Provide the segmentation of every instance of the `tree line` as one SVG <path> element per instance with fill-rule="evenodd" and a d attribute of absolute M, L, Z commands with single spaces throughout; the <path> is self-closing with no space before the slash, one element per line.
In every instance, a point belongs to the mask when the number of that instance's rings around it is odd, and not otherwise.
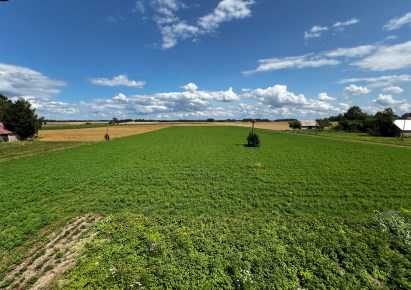
<path fill-rule="evenodd" d="M 337 131 L 358 132 L 365 132 L 373 135 L 390 137 L 395 135 L 396 127 L 393 123 L 396 119 L 400 118 L 404 119 L 411 116 L 411 113 L 407 113 L 401 116 L 396 115 L 392 109 L 393 108 L 387 108 L 373 115 L 363 112 L 361 108 L 357 106 L 351 106 L 344 114 L 340 114 L 337 116 L 333 116 L 323 119 L 315 119 L 319 130 L 322 130 L 327 127 L 332 127 L 332 122 L 338 122 L 338 124 L 332 128 Z M 296 120 L 291 120 L 289 123 L 289 127 L 293 129 L 301 129 L 302 126 L 300 121 Z"/>

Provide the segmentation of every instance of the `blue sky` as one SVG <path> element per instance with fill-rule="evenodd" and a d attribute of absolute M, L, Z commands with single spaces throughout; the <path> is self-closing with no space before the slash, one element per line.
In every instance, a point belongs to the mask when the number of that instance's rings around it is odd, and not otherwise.
<path fill-rule="evenodd" d="M 283 1 L 269 0 L 125 0 L 121 1 L 91 0 L 86 1 L 50 0 L 11 0 L 0 3 L 0 17 L 2 24 L 0 43 L 0 92 L 11 98 L 23 97 L 32 103 L 38 114 L 53 119 L 102 119 L 121 118 L 172 119 L 283 118 L 313 119 L 344 113 L 350 106 L 357 105 L 371 114 L 390 106 L 398 115 L 411 111 L 411 3 L 407 0 L 378 1 L 372 0 L 314 0 L 310 1 L 292 0 Z"/>

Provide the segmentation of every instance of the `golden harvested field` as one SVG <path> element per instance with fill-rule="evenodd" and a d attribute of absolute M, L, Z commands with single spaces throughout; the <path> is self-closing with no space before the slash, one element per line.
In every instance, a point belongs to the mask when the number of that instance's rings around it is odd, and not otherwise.
<path fill-rule="evenodd" d="M 193 122 L 187 123 L 171 122 L 169 123 L 137 123 L 131 123 L 127 125 L 111 126 L 109 128 L 109 134 L 111 139 L 134 135 L 152 131 L 172 126 L 234 126 L 247 127 L 251 128 L 251 122 Z M 100 127 L 96 128 L 67 129 L 61 130 L 40 130 L 38 135 L 41 140 L 46 141 L 82 141 L 84 142 L 103 141 L 107 128 L 105 127 Z M 259 123 L 255 123 L 255 127 L 259 129 L 274 130 L 280 131 L 283 130 L 289 130 L 288 123 L 286 122 L 263 122 Z M 69 123 L 65 123 L 65 125 L 71 124 L 74 125 L 78 123 L 73 122 Z"/>
<path fill-rule="evenodd" d="M 97 128 L 71 129 L 59 130 L 40 130 L 38 136 L 43 141 L 91 141 L 103 141 L 106 133 L 107 129 L 106 127 L 99 127 Z M 158 124 L 156 125 L 135 125 L 109 126 L 109 134 L 111 139 L 116 138 L 139 134 L 156 130 L 171 126 L 171 124 Z"/>

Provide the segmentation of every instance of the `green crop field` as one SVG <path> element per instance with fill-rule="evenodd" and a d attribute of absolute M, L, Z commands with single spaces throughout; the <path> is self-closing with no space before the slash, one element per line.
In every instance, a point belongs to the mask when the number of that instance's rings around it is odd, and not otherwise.
<path fill-rule="evenodd" d="M 27 249 L 46 238 L 38 233 L 51 231 L 77 216 L 91 213 L 103 217 L 94 227 L 97 237 L 85 244 L 76 266 L 66 273 L 64 287 L 55 284 L 54 288 L 81 289 L 411 289 L 411 148 L 259 130 L 262 148 L 244 147 L 249 129 L 232 127 L 171 127 L 166 129 L 129 137 L 56 151 L 38 151 L 38 155 L 3 161 L 0 165 L 0 280 L 27 255 Z M 37 276 L 22 283 L 28 286 L 36 280 Z M 7 287 L 14 282 L 7 280 L 2 287 Z"/>

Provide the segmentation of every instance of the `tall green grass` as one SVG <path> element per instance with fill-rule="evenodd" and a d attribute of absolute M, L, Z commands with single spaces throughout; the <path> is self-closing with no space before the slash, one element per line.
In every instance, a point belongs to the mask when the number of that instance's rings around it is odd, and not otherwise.
<path fill-rule="evenodd" d="M 410 223 L 408 211 L 411 207 L 409 170 L 411 159 L 410 149 L 264 131 L 259 131 L 262 148 L 245 148 L 248 130 L 243 128 L 221 127 L 173 127 L 159 131 L 5 162 L 0 164 L 0 259 L 18 254 L 16 248 L 34 235 L 44 226 L 88 212 L 95 212 L 109 217 L 98 226 L 99 237 L 88 245 L 87 256 L 68 276 L 67 288 L 98 287 L 124 289 L 139 282 L 148 289 L 295 289 L 300 288 L 315 289 L 394 288 L 411 288 L 411 249 L 401 232 L 407 233 Z M 6 263 L 1 269 L 3 274 L 10 265 Z M 392 229 L 402 223 L 402 229 Z M 390 217 L 398 223 L 389 223 Z"/>

